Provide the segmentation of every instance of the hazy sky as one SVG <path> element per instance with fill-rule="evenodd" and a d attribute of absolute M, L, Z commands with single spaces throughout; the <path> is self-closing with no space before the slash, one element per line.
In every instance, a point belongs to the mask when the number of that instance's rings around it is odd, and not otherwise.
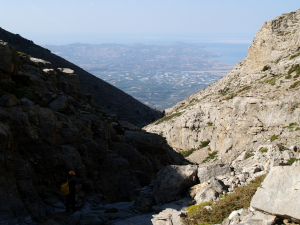
<path fill-rule="evenodd" d="M 77 42 L 98 44 L 111 42 L 118 43 L 158 43 L 174 41 L 217 42 L 239 42 L 250 43 L 264 21 L 270 20 L 283 13 L 295 11 L 300 7 L 300 0 L 83 0 L 1 0 L 0 17 L 1 27 L 11 32 L 16 33 L 41 45 L 48 44 L 68 44 Z"/>

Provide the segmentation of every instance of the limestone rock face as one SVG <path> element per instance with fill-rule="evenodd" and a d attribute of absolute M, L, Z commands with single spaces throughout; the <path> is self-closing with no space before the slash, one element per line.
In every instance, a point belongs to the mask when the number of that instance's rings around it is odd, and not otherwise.
<path fill-rule="evenodd" d="M 213 178 L 218 178 L 219 176 L 230 175 L 231 171 L 230 167 L 228 165 L 218 164 L 214 164 L 212 165 L 199 167 L 198 169 L 198 173 L 197 174 L 200 181 L 200 183 L 206 182 L 212 179 Z"/>
<path fill-rule="evenodd" d="M 258 189 L 253 198 L 251 202 L 251 206 L 255 209 L 274 215 L 283 217 L 288 218 L 293 218 L 300 221 L 300 215 L 298 207 L 299 203 L 299 197 L 300 183 L 299 178 L 300 168 L 299 166 L 291 167 L 286 167 L 276 166 L 278 167 L 273 167 L 263 182 L 262 187 Z"/>
<path fill-rule="evenodd" d="M 189 188 L 197 183 L 197 165 L 190 165 L 180 166 L 170 165 L 172 166 L 167 166 L 160 170 L 155 181 L 154 190 L 154 196 L 157 203 L 161 204 L 173 201 L 182 194 L 184 194 Z"/>
<path fill-rule="evenodd" d="M 300 9 L 298 11 L 281 15 L 273 20 L 265 22 L 254 38 L 253 43 L 249 48 L 247 57 L 242 61 L 237 63 L 234 69 L 221 79 L 171 108 L 165 110 L 166 114 L 164 120 L 158 120 L 143 128 L 147 131 L 163 135 L 170 145 L 179 152 L 189 150 L 196 149 L 190 159 L 199 164 L 214 151 L 216 156 L 205 162 L 231 163 L 237 156 L 246 151 L 252 155 L 259 145 L 277 144 L 287 148 L 300 145 L 298 138 L 300 134 L 299 88 L 300 84 L 299 66 L 300 62 L 300 51 L 298 47 L 300 43 Z M 209 141 L 207 148 L 202 148 L 203 143 Z"/>

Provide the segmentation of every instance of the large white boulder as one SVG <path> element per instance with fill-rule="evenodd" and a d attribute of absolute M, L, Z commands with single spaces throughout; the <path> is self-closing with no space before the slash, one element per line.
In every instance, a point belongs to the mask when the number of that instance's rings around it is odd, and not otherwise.
<path fill-rule="evenodd" d="M 273 167 L 263 182 L 262 187 L 258 189 L 251 201 L 251 206 L 255 209 L 274 215 L 281 216 L 287 218 L 293 218 L 300 221 L 300 174 L 300 166 L 287 167 L 289 166 L 276 166 L 278 167 Z"/>
<path fill-rule="evenodd" d="M 188 188 L 196 184 L 197 182 L 197 165 L 172 165 L 164 167 L 158 172 L 154 187 L 154 196 L 157 203 L 161 204 L 173 201 L 188 190 Z"/>

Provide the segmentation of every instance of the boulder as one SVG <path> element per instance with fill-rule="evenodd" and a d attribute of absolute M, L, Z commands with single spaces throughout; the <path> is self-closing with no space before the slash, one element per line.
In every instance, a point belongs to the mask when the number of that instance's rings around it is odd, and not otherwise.
<path fill-rule="evenodd" d="M 7 43 L 0 40 L 0 71 L 4 73 L 15 74 L 16 74 L 19 68 L 19 66 L 21 62 L 19 55 L 18 57 L 18 52 Z M 5 77 L 5 75 L 0 75 L 0 78 L 8 78 L 10 77 Z"/>
<path fill-rule="evenodd" d="M 219 176 L 224 176 L 222 175 L 230 176 L 231 172 L 231 170 L 229 166 L 228 165 L 220 164 L 214 164 L 212 165 L 200 167 L 198 169 L 198 177 L 200 181 L 200 183 L 206 182 L 212 179 L 212 178 L 216 178 Z"/>
<path fill-rule="evenodd" d="M 186 165 L 182 166 L 172 165 L 164 167 L 158 172 L 154 187 L 154 196 L 157 203 L 161 204 L 173 201 L 188 190 L 188 188 L 196 184 L 197 182 L 197 165 Z"/>
<path fill-rule="evenodd" d="M 61 96 L 60 96 L 56 99 L 51 102 L 50 101 L 49 107 L 50 105 L 51 110 L 56 111 L 62 111 L 66 110 L 67 107 L 70 99 L 67 97 L 63 95 Z"/>
<path fill-rule="evenodd" d="M 134 206 L 135 209 L 140 212 L 147 212 L 151 211 L 152 207 L 155 203 L 154 195 L 151 189 L 147 186 L 146 188 L 139 192 L 139 195 L 135 201 Z"/>
<path fill-rule="evenodd" d="M 53 69 L 53 67 L 51 63 L 47 61 L 40 59 L 32 57 L 30 57 L 30 61 L 31 61 L 38 64 L 40 66 L 46 69 Z"/>
<path fill-rule="evenodd" d="M 61 75 L 65 78 L 67 82 L 73 85 L 73 90 L 81 92 L 79 91 L 81 91 L 79 78 L 77 74 L 74 73 L 74 70 L 67 68 L 58 68 L 58 71 L 59 69 Z"/>
<path fill-rule="evenodd" d="M 199 188 L 194 197 L 194 199 L 196 202 L 196 204 L 200 204 L 204 202 L 213 201 L 215 201 L 219 196 L 219 194 L 223 193 L 224 190 L 225 192 L 224 185 L 224 184 L 220 183 L 222 182 L 215 179 L 213 179 L 210 183 L 210 184 L 203 186 L 205 187 Z"/>
<path fill-rule="evenodd" d="M 0 99 L 0 106 L 7 107 L 9 107 L 17 105 L 20 103 L 18 99 L 13 95 L 9 94 L 7 94 L 3 95 Z"/>
<path fill-rule="evenodd" d="M 300 222 L 300 200 L 299 196 L 300 182 L 299 176 L 300 170 L 299 166 L 292 167 L 282 166 L 276 166 L 278 167 L 273 167 L 263 182 L 261 188 L 260 186 L 251 201 L 251 206 L 255 209 L 274 215 L 287 218 L 293 218 Z"/>
<path fill-rule="evenodd" d="M 159 215 L 153 215 L 153 219 L 151 220 L 153 225 L 168 225 L 172 224 L 181 225 L 183 224 L 180 217 L 180 212 L 174 209 L 168 208 L 166 209 L 158 214 Z"/>

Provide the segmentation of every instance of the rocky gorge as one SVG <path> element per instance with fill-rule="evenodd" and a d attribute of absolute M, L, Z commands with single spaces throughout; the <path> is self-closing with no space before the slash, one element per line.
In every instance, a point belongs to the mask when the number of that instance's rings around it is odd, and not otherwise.
<path fill-rule="evenodd" d="M 297 195 L 298 167 L 294 162 L 299 160 L 300 124 L 299 116 L 300 54 L 300 32 L 299 28 L 300 10 L 284 14 L 270 21 L 265 22 L 254 38 L 253 43 L 248 50 L 248 56 L 242 61 L 237 63 L 234 69 L 221 79 L 185 100 L 166 110 L 166 116 L 144 127 L 145 130 L 165 137 L 170 146 L 185 155 L 188 160 L 198 166 L 198 185 L 191 188 L 198 191 L 191 194 L 197 204 L 215 200 L 224 190 L 224 185 L 229 193 L 239 186 L 243 186 L 257 175 L 268 174 L 252 201 L 250 208 L 243 211 L 236 211 L 225 220 L 222 224 L 277 224 L 279 218 L 289 219 L 299 223 L 300 216 L 288 205 L 288 201 L 294 201 L 295 197 L 287 197 Z M 224 167 L 221 171 L 225 174 L 218 174 L 202 181 L 199 172 L 203 168 L 217 167 Z M 196 223 L 189 219 L 188 224 Z M 202 190 L 206 188 L 211 190 L 208 192 Z M 296 168 L 289 168 L 292 163 Z M 217 185 L 215 179 L 222 185 Z"/>
<path fill-rule="evenodd" d="M 127 116 L 128 110 L 141 103 L 127 104 L 126 110 L 122 111 L 123 104 L 117 105 L 124 97 L 110 98 L 104 83 L 100 97 L 94 88 L 89 92 L 95 80 L 75 66 L 58 58 L 47 51 L 20 37 L 1 30 L 0 37 L 0 66 L 0 200 L 0 224 L 109 224 L 119 225 L 220 224 L 225 225 L 242 224 L 294 224 L 300 222 L 299 206 L 299 165 L 300 120 L 299 116 L 300 58 L 300 10 L 284 14 L 264 24 L 255 37 L 246 58 L 224 77 L 203 90 L 165 111 L 167 115 L 140 129 L 142 125 L 161 115 L 137 112 Z M 64 197 L 60 192 L 60 185 L 69 170 L 75 170 L 79 193 L 75 203 L 79 210 L 71 214 L 65 213 Z M 243 194 L 248 195 L 249 189 L 244 189 L 254 184 L 249 199 L 234 196 L 242 189 L 246 190 Z M 243 204 L 230 208 L 223 200 L 228 197 Z M 212 215 L 218 207 L 223 210 L 220 217 Z M 135 117 L 139 121 L 132 125 Z M 205 215 L 209 215 L 204 222 Z"/>

